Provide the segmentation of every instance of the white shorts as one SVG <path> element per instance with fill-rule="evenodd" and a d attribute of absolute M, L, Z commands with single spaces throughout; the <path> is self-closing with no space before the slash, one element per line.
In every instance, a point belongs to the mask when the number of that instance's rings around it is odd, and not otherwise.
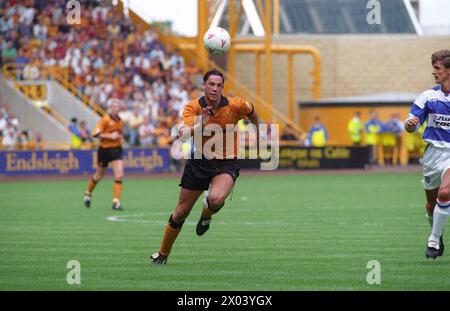
<path fill-rule="evenodd" d="M 423 177 L 422 182 L 425 190 L 429 190 L 439 188 L 444 174 L 450 167 L 450 149 L 445 149 L 437 148 L 430 144 L 426 149 L 422 159 L 423 161 Z"/>

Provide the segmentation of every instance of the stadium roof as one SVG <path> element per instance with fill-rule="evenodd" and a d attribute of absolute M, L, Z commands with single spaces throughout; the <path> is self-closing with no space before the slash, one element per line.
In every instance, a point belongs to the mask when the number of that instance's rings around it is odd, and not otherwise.
<path fill-rule="evenodd" d="M 420 27 L 414 14 L 409 2 L 402 0 L 378 0 L 381 16 L 381 22 L 378 24 L 370 24 L 367 20 L 368 15 L 372 10 L 373 6 L 369 5 L 370 0 L 280 0 L 280 33 L 287 34 L 305 33 L 316 34 L 396 34 L 400 33 L 405 34 L 415 34 L 421 32 Z"/>

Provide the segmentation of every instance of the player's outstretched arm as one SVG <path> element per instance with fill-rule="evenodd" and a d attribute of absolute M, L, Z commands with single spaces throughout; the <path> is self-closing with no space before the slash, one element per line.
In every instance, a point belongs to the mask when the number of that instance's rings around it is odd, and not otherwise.
<path fill-rule="evenodd" d="M 420 121 L 418 117 L 409 117 L 405 122 L 405 130 L 410 133 L 411 133 L 417 130 L 420 125 Z"/>

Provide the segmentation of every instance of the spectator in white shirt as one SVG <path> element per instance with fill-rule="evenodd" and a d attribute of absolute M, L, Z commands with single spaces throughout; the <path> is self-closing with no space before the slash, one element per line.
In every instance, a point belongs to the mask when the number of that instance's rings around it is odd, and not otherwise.
<path fill-rule="evenodd" d="M 19 18 L 19 22 L 24 24 L 26 27 L 30 27 L 33 21 L 35 14 L 35 10 L 32 6 L 25 8 L 22 13 L 21 13 Z"/>
<path fill-rule="evenodd" d="M 172 67 L 172 73 L 173 79 L 177 80 L 182 78 L 184 74 L 184 67 L 180 64 L 182 63 L 178 62 L 175 67 Z"/>
<path fill-rule="evenodd" d="M 23 74 L 24 80 L 35 80 L 39 79 L 40 75 L 40 73 L 39 69 L 36 64 L 36 61 L 32 63 L 29 63 L 25 66 L 23 70 Z"/>
<path fill-rule="evenodd" d="M 156 57 L 158 58 L 160 62 L 162 62 L 165 56 L 165 54 L 161 47 L 162 46 L 158 43 L 156 43 L 154 49 L 150 52 L 149 56 L 151 60 L 152 59 Z"/>
<path fill-rule="evenodd" d="M 8 150 L 13 150 L 14 146 L 17 141 L 17 135 L 18 133 L 16 129 L 13 125 L 12 123 L 8 122 L 5 129 L 3 130 L 2 137 L 2 148 Z"/>
<path fill-rule="evenodd" d="M 6 127 L 7 123 L 7 119 L 4 114 L 3 111 L 0 111 L 0 135 L 2 132 Z"/>
<path fill-rule="evenodd" d="M 0 34 L 4 35 L 5 34 L 10 30 L 11 30 L 14 28 L 14 24 L 13 19 L 11 16 L 4 15 L 0 17 Z"/>
<path fill-rule="evenodd" d="M 46 25 L 43 22 L 43 18 L 40 16 L 37 17 L 38 21 L 33 27 L 33 34 L 35 38 L 41 41 L 45 41 L 47 38 L 47 34 L 48 30 Z"/>
<path fill-rule="evenodd" d="M 143 121 L 143 122 L 139 127 L 139 135 L 140 145 L 143 147 L 150 147 L 155 144 L 155 128 L 154 126 L 151 122 L 151 120 L 149 115 L 145 115 Z"/>

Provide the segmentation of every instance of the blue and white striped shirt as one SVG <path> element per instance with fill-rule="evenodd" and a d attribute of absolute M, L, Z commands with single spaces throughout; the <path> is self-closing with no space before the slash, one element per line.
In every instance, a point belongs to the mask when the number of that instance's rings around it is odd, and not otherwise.
<path fill-rule="evenodd" d="M 411 108 L 409 117 L 418 117 L 421 125 L 427 120 L 427 125 L 423 134 L 423 138 L 427 143 L 431 144 L 435 147 L 440 148 L 450 149 L 450 93 L 444 93 L 439 86 L 437 86 L 432 89 L 424 92 L 417 98 Z"/>

